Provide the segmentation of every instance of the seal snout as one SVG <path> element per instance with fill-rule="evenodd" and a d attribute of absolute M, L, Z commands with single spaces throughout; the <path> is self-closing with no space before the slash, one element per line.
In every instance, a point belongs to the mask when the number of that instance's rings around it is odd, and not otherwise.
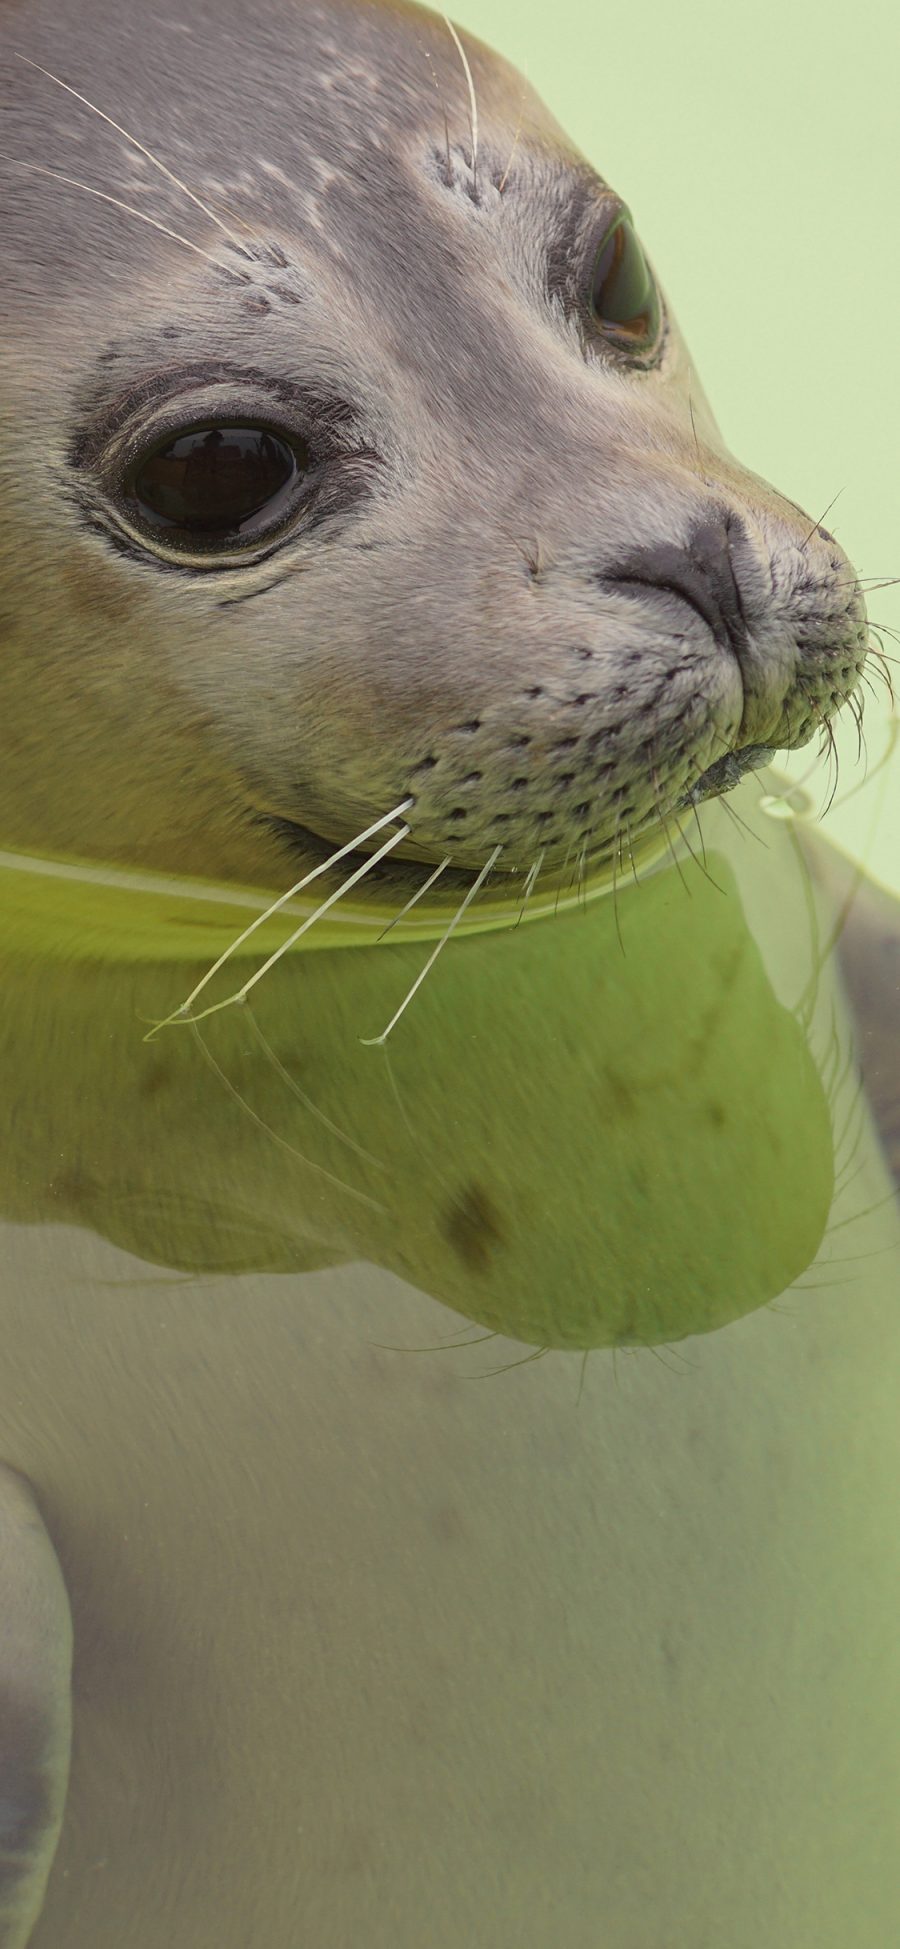
<path fill-rule="evenodd" d="M 536 586 L 530 635 L 520 613 L 495 612 L 495 634 L 484 652 L 489 682 L 472 685 L 472 715 L 431 726 L 427 746 L 406 772 L 404 787 L 412 797 L 406 854 L 477 870 L 495 846 L 501 847 L 497 871 L 520 872 L 541 859 L 543 872 L 580 860 L 584 869 L 704 798 L 726 792 L 780 749 L 807 741 L 853 690 L 866 649 L 859 592 L 844 579 L 842 560 L 805 552 L 806 528 L 772 521 L 768 530 L 723 497 L 693 513 L 668 535 L 642 536 L 597 565 L 576 550 L 560 553 Z"/>
<path fill-rule="evenodd" d="M 732 650 L 740 666 L 748 648 L 748 631 L 732 554 L 732 534 L 735 529 L 745 530 L 732 514 L 723 519 L 703 518 L 694 528 L 685 547 L 664 540 L 636 550 L 619 568 L 605 572 L 600 586 L 628 588 L 630 583 L 668 591 L 690 604 L 705 621 L 719 646 Z"/>

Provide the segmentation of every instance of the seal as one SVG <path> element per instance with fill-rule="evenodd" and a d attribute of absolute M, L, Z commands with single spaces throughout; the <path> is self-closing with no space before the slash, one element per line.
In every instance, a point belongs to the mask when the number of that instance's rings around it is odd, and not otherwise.
<path fill-rule="evenodd" d="M 358 1036 L 361 1002 L 386 1014 L 396 963 L 386 955 L 282 962 L 266 991 L 278 1013 L 266 1067 L 246 1009 L 217 1020 L 200 1083 L 193 1040 L 141 1041 L 160 970 L 218 933 L 259 944 L 246 890 L 276 889 L 303 946 L 484 927 L 577 904 L 678 841 L 682 822 L 779 747 L 803 743 L 855 697 L 868 639 L 856 575 L 830 535 L 728 455 L 629 211 L 505 63 L 442 19 L 403 4 L 148 0 L 126 20 L 111 0 L 14 0 L 2 22 L 5 313 L 0 359 L 1 861 L 28 952 L 17 956 L 5 926 L 3 1211 L 20 1223 L 5 1240 L 0 1491 L 0 1948 L 149 1949 L 317 1940 L 456 1945 L 495 1883 L 497 1835 L 510 1868 L 492 1926 L 521 1941 L 561 1866 L 548 1938 L 574 1940 L 606 1902 L 637 1939 L 672 1926 L 672 1882 L 648 1888 L 647 1859 L 686 1864 L 676 1897 L 683 1940 L 752 1905 L 769 1940 L 819 1898 L 823 1825 L 793 1838 L 787 1897 L 782 1842 L 807 1782 L 795 1772 L 796 1723 L 834 1729 L 829 1916 L 854 1941 L 861 1884 L 880 1944 L 892 1913 L 876 1802 L 884 1661 L 834 1662 L 835 1635 L 859 1645 L 857 1516 L 869 1522 L 872 1474 L 834 1438 L 853 1398 L 859 1428 L 893 1438 L 895 1387 L 883 1385 L 894 1301 L 884 1175 L 852 1120 L 852 1077 L 812 943 L 806 1013 L 778 999 L 743 922 L 763 905 L 783 945 L 807 920 L 790 841 L 745 850 L 730 903 L 694 860 L 699 898 L 674 910 L 661 876 L 642 905 L 641 982 L 620 980 L 613 901 L 552 929 L 475 941 L 409 1022 L 392 1095 Z M 445 1379 L 384 1367 L 382 1293 L 338 1283 L 313 1319 L 301 1273 L 362 1262 L 393 1271 L 408 1329 L 426 1292 L 542 1351 L 641 1344 L 753 1312 L 811 1262 L 831 1208 L 832 1119 L 852 1136 L 853 1197 L 878 1215 L 867 1332 L 834 1346 L 813 1321 L 800 1354 L 747 1331 L 740 1357 L 779 1433 L 747 1462 L 726 1355 L 685 1413 L 668 1392 L 652 1401 L 667 1503 L 647 1427 L 606 1390 L 603 1444 L 575 1440 L 546 1376 L 485 1426 L 472 1388 L 449 1415 Z M 711 1757 L 683 1766 L 686 1697 L 717 1724 L 733 1845 L 698 1859 Z M 88 971 L 34 956 L 41 913 L 74 901 L 123 903 L 107 934 L 84 927 Z M 229 1279 L 122 1298 L 123 1253 Z M 782 1691 L 799 1710 L 768 1723 L 772 1636 L 789 1619 Z M 51 1874 L 67 1785 L 73 1621 L 78 1742 L 63 1849 Z M 782 1467 L 810 1370 L 820 1429 Z M 896 1610 L 882 1532 L 865 1566 L 883 1616 Z M 760 1699 L 760 1740 L 733 1670 L 735 1644 Z M 548 1645 L 559 1647 L 560 1699 L 544 1719 Z M 807 1046 L 813 1016 L 830 1050 L 827 1090 Z M 720 1605 L 711 1560 L 748 1566 Z M 535 1751 L 558 1800 L 530 1800 Z M 396 1580 L 397 1542 L 409 1532 L 415 1575 Z M 647 1530 L 662 1508 L 672 1561 Z M 456 1667 L 478 1619 L 463 1697 Z"/>
<path fill-rule="evenodd" d="M 454 915 L 463 928 L 544 912 L 607 887 L 631 860 L 671 844 L 685 815 L 778 749 L 803 745 L 855 691 L 868 647 L 864 603 L 850 562 L 824 527 L 734 460 L 724 445 L 628 205 L 581 156 L 516 72 L 431 13 L 386 4 L 266 5 L 253 25 L 225 0 L 195 18 L 160 0 L 125 34 L 112 0 L 91 0 L 74 15 L 53 0 L 25 0 L 3 17 L 5 317 L 0 378 L 3 462 L 0 838 L 9 850 L 283 889 L 337 863 L 343 916 L 436 932 Z M 320 923 L 305 942 L 351 937 Z"/>

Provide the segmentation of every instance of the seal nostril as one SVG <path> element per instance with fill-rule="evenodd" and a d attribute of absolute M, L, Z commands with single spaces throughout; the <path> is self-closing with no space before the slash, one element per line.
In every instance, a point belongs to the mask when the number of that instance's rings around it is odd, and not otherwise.
<path fill-rule="evenodd" d="M 624 563 L 599 577 L 600 585 L 634 584 L 670 593 L 689 605 L 702 617 L 717 642 L 731 649 L 739 660 L 748 648 L 748 633 L 732 553 L 732 541 L 744 537 L 744 525 L 735 515 L 706 519 L 696 522 L 685 546 L 661 541 L 633 552 Z"/>

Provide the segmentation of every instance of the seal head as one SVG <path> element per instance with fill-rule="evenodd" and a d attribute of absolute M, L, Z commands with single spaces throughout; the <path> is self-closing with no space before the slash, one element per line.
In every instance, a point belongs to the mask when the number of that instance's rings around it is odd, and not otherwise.
<path fill-rule="evenodd" d="M 864 606 L 853 569 L 830 533 L 729 455 L 627 205 L 579 154 L 517 73 L 477 41 L 410 5 L 208 1 L 188 14 L 173 0 L 148 0 L 123 28 L 115 0 L 24 0 L 3 13 L 5 330 L 0 356 L 4 754 L 0 822 L 5 845 L 276 886 L 350 843 L 345 865 L 374 861 L 353 892 L 388 911 L 444 863 L 430 901 L 452 901 L 490 864 L 493 885 L 520 901 L 524 880 L 598 887 L 708 793 L 726 790 L 747 767 L 814 737 L 857 685 L 867 646 Z"/>

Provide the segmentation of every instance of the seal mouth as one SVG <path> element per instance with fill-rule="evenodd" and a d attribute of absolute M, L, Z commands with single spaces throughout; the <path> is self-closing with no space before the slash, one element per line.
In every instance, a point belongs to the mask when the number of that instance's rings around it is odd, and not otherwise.
<path fill-rule="evenodd" d="M 625 873 L 657 856 L 669 844 L 663 823 L 653 817 L 631 832 L 629 850 L 623 853 L 622 841 L 612 834 L 590 847 L 572 848 L 567 856 L 545 863 L 539 858 L 527 867 L 519 862 L 504 864 L 496 847 L 479 867 L 455 864 L 450 855 L 376 857 L 374 838 L 369 847 L 344 845 L 282 815 L 265 815 L 262 822 L 312 874 L 327 874 L 326 886 L 336 879 L 352 895 L 334 894 L 346 904 L 382 915 L 390 927 L 412 908 L 418 932 L 457 910 L 478 892 L 481 897 L 476 913 L 487 903 L 495 919 L 518 918 L 535 895 L 528 912 L 557 911 L 611 890 Z M 383 839 L 388 822 L 382 820 L 379 838 Z M 402 827 L 402 813 L 389 823 Z"/>

